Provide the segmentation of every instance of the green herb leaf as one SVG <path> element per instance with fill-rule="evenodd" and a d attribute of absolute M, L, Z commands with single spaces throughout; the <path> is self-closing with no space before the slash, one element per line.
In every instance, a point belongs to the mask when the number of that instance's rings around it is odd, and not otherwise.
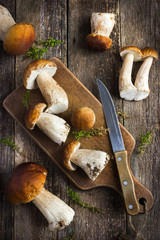
<path fill-rule="evenodd" d="M 72 233 L 71 236 L 66 237 L 64 240 L 73 240 L 74 239 Z"/>
<path fill-rule="evenodd" d="M 26 106 L 27 110 L 29 107 L 30 93 L 28 90 L 27 90 L 25 94 L 24 93 L 22 102 L 25 108 Z"/>
<path fill-rule="evenodd" d="M 123 110 L 118 110 L 117 115 L 118 117 L 122 117 L 124 119 L 129 119 L 130 117 L 127 113 L 122 111 Z"/>
<path fill-rule="evenodd" d="M 64 42 L 62 41 L 56 40 L 50 37 L 45 41 L 41 40 L 37 41 L 34 42 L 34 46 L 33 44 L 26 53 L 25 58 L 31 58 L 33 60 L 41 59 L 43 58 L 43 54 L 46 53 L 47 53 L 48 49 L 57 45 L 58 44 L 60 44 Z M 39 45 L 42 47 L 35 46 L 35 44 Z"/>
<path fill-rule="evenodd" d="M 16 142 L 12 141 L 10 135 L 9 137 L 1 139 L 0 142 L 1 143 L 12 148 L 12 150 L 19 150 L 19 147 L 14 143 Z"/>
<path fill-rule="evenodd" d="M 109 129 L 106 129 L 102 127 L 98 128 L 92 128 L 91 130 L 87 131 L 82 130 L 80 131 L 73 131 L 72 133 L 75 137 L 78 141 L 81 137 L 88 137 L 97 136 L 101 135 L 99 136 L 106 135 L 108 133 Z"/>
<path fill-rule="evenodd" d="M 95 213 L 105 213 L 105 211 L 99 208 L 93 207 L 86 203 L 81 200 L 79 194 L 75 192 L 71 189 L 67 188 L 67 195 L 70 199 L 71 204 L 73 202 L 74 202 L 81 206 L 81 207 L 86 208 L 91 211 Z"/>
<path fill-rule="evenodd" d="M 151 131 L 146 133 L 146 134 L 141 135 L 140 138 L 141 143 L 139 147 L 138 148 L 140 154 L 143 154 L 146 150 L 147 145 L 151 143 L 153 130 L 151 130 Z"/>

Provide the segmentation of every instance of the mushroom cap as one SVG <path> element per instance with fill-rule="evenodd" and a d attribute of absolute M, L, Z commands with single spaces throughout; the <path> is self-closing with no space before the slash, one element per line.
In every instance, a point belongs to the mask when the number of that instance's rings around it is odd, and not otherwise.
<path fill-rule="evenodd" d="M 33 200 L 42 190 L 46 179 L 47 173 L 46 169 L 38 164 L 33 162 L 26 162 L 28 163 L 23 163 L 17 166 L 14 171 L 13 174 L 12 178 L 8 181 L 6 188 L 6 195 L 8 200 L 13 204 L 27 203 Z"/>
<path fill-rule="evenodd" d="M 31 130 L 35 128 L 34 127 L 40 116 L 43 111 L 47 106 L 45 103 L 40 103 L 36 104 L 33 108 L 32 106 L 26 113 L 25 118 L 25 124 L 27 128 Z"/>
<path fill-rule="evenodd" d="M 78 148 L 79 150 L 80 144 L 81 143 L 77 141 L 73 141 L 69 143 L 65 146 L 63 154 L 63 163 L 66 168 L 71 171 L 75 171 L 77 168 L 77 166 L 70 161 L 71 158 L 74 153 Z"/>
<path fill-rule="evenodd" d="M 33 43 L 35 39 L 35 34 L 34 29 L 32 25 L 28 23 L 18 23 L 10 27 L 10 28 L 6 34 L 4 40 L 4 50 L 9 53 L 15 55 L 19 55 L 25 53 L 30 47 Z"/>
<path fill-rule="evenodd" d="M 122 48 L 120 52 L 120 56 L 121 56 L 123 60 L 125 56 L 125 55 L 129 53 L 133 54 L 134 58 L 134 62 L 136 62 L 141 61 L 143 56 L 141 51 L 138 47 L 134 46 L 127 46 L 123 48 Z"/>
<path fill-rule="evenodd" d="M 52 76 L 56 73 L 57 67 L 57 65 L 53 62 L 49 60 L 43 59 L 39 59 L 41 60 L 36 60 L 31 62 L 25 69 L 24 71 L 23 80 L 24 86 L 28 89 L 33 89 L 38 88 L 36 81 L 36 79 L 38 75 L 41 71 L 45 71 L 51 76 Z"/>
<path fill-rule="evenodd" d="M 159 56 L 158 55 L 157 51 L 152 48 L 148 47 L 145 48 L 141 50 L 143 57 L 144 58 L 148 57 L 152 57 L 155 59 L 153 60 L 157 60 Z"/>
<path fill-rule="evenodd" d="M 92 109 L 91 109 L 87 107 L 82 107 L 76 110 L 76 111 L 72 113 L 71 120 L 72 125 L 76 128 L 82 129 L 84 130 L 90 128 L 92 128 L 95 123 L 95 114 Z"/>
<path fill-rule="evenodd" d="M 86 41 L 90 48 L 94 50 L 100 51 L 104 51 L 110 48 L 112 43 L 112 40 L 109 38 L 105 36 L 94 34 L 96 33 L 92 33 L 90 34 L 86 37 Z"/>

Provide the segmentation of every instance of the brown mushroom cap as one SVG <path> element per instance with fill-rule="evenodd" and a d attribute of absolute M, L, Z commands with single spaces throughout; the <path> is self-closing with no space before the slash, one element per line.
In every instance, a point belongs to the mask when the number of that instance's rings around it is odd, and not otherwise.
<path fill-rule="evenodd" d="M 36 104 L 33 108 L 32 106 L 27 112 L 25 116 L 25 124 L 27 128 L 31 130 L 35 128 L 34 127 L 40 116 L 43 111 L 47 106 L 45 103 L 40 103 Z"/>
<path fill-rule="evenodd" d="M 76 111 L 72 113 L 71 120 L 72 125 L 76 128 L 82 129 L 84 130 L 90 128 L 92 128 L 94 126 L 95 122 L 95 114 L 92 109 L 91 109 L 87 107 L 83 107 L 76 110 Z"/>
<path fill-rule="evenodd" d="M 18 24 L 13 25 L 8 31 L 5 36 L 4 43 L 4 50 L 9 53 L 15 55 L 19 55 L 25 53 L 30 47 L 33 43 L 35 39 L 35 34 L 34 29 L 32 25 L 27 23 L 16 23 Z"/>
<path fill-rule="evenodd" d="M 75 151 L 78 149 L 79 149 L 80 145 L 80 142 L 76 141 L 73 141 L 71 142 L 67 145 L 65 146 L 64 150 L 63 159 L 63 163 L 65 167 L 69 170 L 74 171 L 78 168 L 77 167 L 75 164 L 71 163 L 70 159 Z"/>
<path fill-rule="evenodd" d="M 57 65 L 53 62 L 49 60 L 43 59 L 39 59 L 41 60 L 36 60 L 31 62 L 25 69 L 24 71 L 23 80 L 24 86 L 28 89 L 34 89 L 38 87 L 36 81 L 37 76 L 41 71 L 45 70 L 49 75 L 53 76 L 55 74 L 57 67 Z M 34 75 L 33 73 L 34 71 Z"/>
<path fill-rule="evenodd" d="M 134 62 L 137 62 L 142 60 L 142 53 L 141 51 L 138 47 L 134 46 L 127 46 L 123 48 L 122 48 L 120 52 L 120 56 L 121 56 L 123 60 L 125 56 L 125 55 L 129 53 L 132 53 L 134 56 Z"/>
<path fill-rule="evenodd" d="M 153 60 L 157 60 L 159 56 L 158 55 L 157 51 L 152 48 L 147 47 L 141 50 L 143 57 L 143 58 L 152 57 L 155 59 Z"/>
<path fill-rule="evenodd" d="M 112 40 L 109 38 L 105 36 L 99 35 L 92 33 L 88 35 L 86 39 L 86 41 L 90 48 L 92 48 L 94 50 L 100 51 L 104 51 L 110 48 L 112 43 Z"/>
<path fill-rule="evenodd" d="M 33 162 L 26 162 L 28 163 L 23 163 L 17 166 L 14 171 L 13 174 L 12 178 L 8 181 L 6 188 L 6 195 L 8 200 L 13 204 L 27 203 L 31 201 L 40 193 L 43 188 L 46 179 L 47 173 L 46 169 L 38 164 Z"/>

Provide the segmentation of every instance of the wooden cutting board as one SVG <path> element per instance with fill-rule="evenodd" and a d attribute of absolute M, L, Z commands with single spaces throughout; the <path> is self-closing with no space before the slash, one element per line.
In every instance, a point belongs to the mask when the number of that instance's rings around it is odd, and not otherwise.
<path fill-rule="evenodd" d="M 103 171 L 95 181 L 91 181 L 83 171 L 79 167 L 76 172 L 72 172 L 64 168 L 62 164 L 62 150 L 64 146 L 60 146 L 51 140 L 38 129 L 38 127 L 31 131 L 25 128 L 24 118 L 26 110 L 22 103 L 23 95 L 25 94 L 26 90 L 22 85 L 15 90 L 4 100 L 3 104 L 5 108 L 9 113 L 26 131 L 35 141 L 47 154 L 54 162 L 69 178 L 73 183 L 81 189 L 85 190 L 90 189 L 101 186 L 111 187 L 121 194 L 122 194 L 119 179 L 111 146 L 108 134 L 105 136 L 95 136 L 91 138 L 80 138 L 81 148 L 85 148 L 105 151 L 109 154 L 111 158 L 108 164 Z M 68 110 L 59 116 L 63 118 L 70 124 L 71 115 L 73 111 L 80 107 L 85 106 L 90 107 L 95 112 L 96 116 L 96 122 L 95 127 L 102 127 L 106 128 L 106 126 L 101 103 L 97 100 L 94 96 L 57 58 L 50 59 L 57 64 L 57 71 L 54 77 L 55 80 L 63 87 L 67 94 L 69 99 L 69 106 Z M 153 207 L 153 197 L 151 193 L 135 179 L 133 175 L 135 185 L 135 189 L 137 198 L 139 200 L 143 198 L 147 201 L 146 209 L 149 210 Z M 135 141 L 131 134 L 120 124 L 120 126 L 124 142 L 125 147 L 128 153 L 128 162 L 129 160 L 135 145 Z M 30 91 L 31 98 L 29 102 L 31 106 L 41 102 L 46 102 L 38 89 Z M 72 127 L 66 143 L 67 144 L 70 141 L 75 139 L 72 133 L 73 129 Z M 142 205 L 140 205 L 140 212 L 143 212 L 144 210 Z"/>

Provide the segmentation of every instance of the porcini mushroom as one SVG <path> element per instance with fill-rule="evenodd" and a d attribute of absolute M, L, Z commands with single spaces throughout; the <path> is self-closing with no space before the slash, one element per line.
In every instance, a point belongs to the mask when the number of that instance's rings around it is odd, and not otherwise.
<path fill-rule="evenodd" d="M 110 158 L 108 154 L 105 152 L 96 150 L 88 149 L 79 149 L 80 147 L 80 142 L 76 141 L 72 141 L 64 148 L 63 163 L 65 167 L 69 170 L 74 171 L 77 169 L 77 166 L 81 167 L 86 173 L 91 180 L 94 181 L 99 175 L 105 167 L 108 162 Z"/>
<path fill-rule="evenodd" d="M 137 93 L 137 88 L 133 85 L 131 77 L 132 72 L 133 62 L 137 62 L 142 60 L 142 53 L 140 49 L 134 46 L 129 46 L 121 49 L 120 54 L 123 60 L 123 64 L 120 72 L 119 81 L 119 85 L 120 97 L 125 99 L 126 100 L 133 100 L 135 97 Z"/>
<path fill-rule="evenodd" d="M 7 198 L 11 203 L 15 205 L 23 203 L 28 203 L 32 201 L 45 217 L 49 224 L 49 229 L 52 231 L 63 229 L 66 225 L 67 227 L 73 219 L 75 213 L 73 209 L 71 208 L 65 203 L 57 197 L 48 191 L 44 188 L 44 184 L 46 179 L 47 173 L 46 169 L 38 164 L 33 162 L 26 162 L 28 163 L 23 163 L 17 166 L 14 171 L 12 178 L 8 182 L 6 186 L 6 194 Z"/>
<path fill-rule="evenodd" d="M 43 103 L 40 103 L 30 108 L 27 112 L 25 116 L 25 123 L 27 128 L 31 130 L 34 129 L 35 125 L 37 125 L 42 131 L 45 134 L 52 140 L 60 145 L 64 142 L 65 142 L 69 133 L 70 129 L 70 127 L 68 123 L 63 119 L 55 115 L 44 112 L 43 112 L 47 105 Z"/>
<path fill-rule="evenodd" d="M 145 48 L 141 50 L 144 60 L 137 74 L 135 82 L 135 86 L 137 89 L 137 93 L 134 99 L 136 101 L 138 101 L 147 98 L 149 95 L 150 91 L 148 82 L 149 74 L 150 69 L 153 62 L 153 60 L 157 60 L 158 58 L 158 53 L 154 49 L 146 47 L 147 48 Z"/>
<path fill-rule="evenodd" d="M 30 47 L 34 41 L 35 39 L 35 33 L 32 25 L 28 23 L 22 23 L 24 22 L 18 23 L 16 23 L 7 9 L 1 5 L 0 6 L 0 40 L 3 41 L 4 49 L 7 52 L 14 55 L 17 55 L 25 53 Z"/>
<path fill-rule="evenodd" d="M 90 47 L 95 50 L 102 51 L 109 49 L 111 47 L 112 41 L 109 37 L 111 33 L 115 23 L 115 14 L 111 13 L 92 13 L 91 20 L 91 34 L 88 35 L 86 39 L 87 42 Z"/>
<path fill-rule="evenodd" d="M 57 68 L 56 64 L 49 60 L 41 59 L 42 60 L 37 60 L 30 63 L 26 68 L 24 72 L 23 80 L 24 86 L 28 89 L 33 89 L 39 87 L 40 90 L 42 94 L 48 105 L 48 107 L 45 112 L 56 114 L 62 113 L 68 109 L 68 98 L 66 93 L 63 89 L 52 77 L 56 72 Z"/>
<path fill-rule="evenodd" d="M 72 125 L 77 128 L 85 130 L 85 129 L 92 128 L 94 126 L 95 122 L 95 114 L 92 109 L 91 109 L 87 107 L 82 107 L 78 109 L 72 113 L 71 120 Z"/>

